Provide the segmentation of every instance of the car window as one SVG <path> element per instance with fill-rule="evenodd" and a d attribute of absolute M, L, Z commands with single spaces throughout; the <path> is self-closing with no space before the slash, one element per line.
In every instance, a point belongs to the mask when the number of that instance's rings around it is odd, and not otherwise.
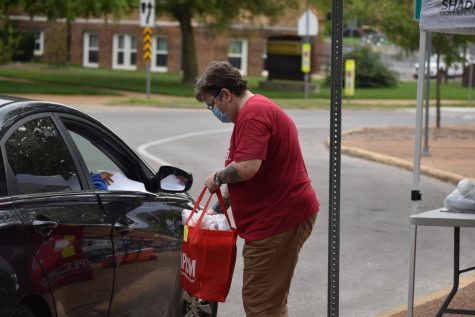
<path fill-rule="evenodd" d="M 78 178 L 76 169 L 69 152 L 61 136 L 50 118 L 40 118 L 28 122 L 22 125 L 15 130 L 5 143 L 5 148 L 8 164 L 15 178 L 16 192 L 22 194 L 63 191 L 80 190 L 81 186 Z"/>
<path fill-rule="evenodd" d="M 86 166 L 90 173 L 93 173 L 99 171 L 117 171 L 124 172 L 105 154 L 98 148 L 88 140 L 82 136 L 70 130 L 68 130 L 71 136 L 83 158 L 85 162 Z"/>
<path fill-rule="evenodd" d="M 125 177 L 130 173 L 117 165 L 109 153 L 102 150 L 102 149 L 85 137 L 68 129 L 68 130 L 82 157 L 91 176 L 94 187 L 100 190 L 122 190 L 146 192 L 144 183 Z"/>

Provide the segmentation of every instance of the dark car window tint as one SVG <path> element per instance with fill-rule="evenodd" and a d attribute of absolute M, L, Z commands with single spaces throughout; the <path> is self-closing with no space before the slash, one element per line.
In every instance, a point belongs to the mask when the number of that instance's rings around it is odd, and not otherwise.
<path fill-rule="evenodd" d="M 5 144 L 5 148 L 9 165 L 15 177 L 18 193 L 23 194 L 60 191 L 78 190 L 81 188 L 73 162 L 67 149 L 59 133 L 50 118 L 40 118 L 26 123 L 19 127 L 10 137 Z"/>

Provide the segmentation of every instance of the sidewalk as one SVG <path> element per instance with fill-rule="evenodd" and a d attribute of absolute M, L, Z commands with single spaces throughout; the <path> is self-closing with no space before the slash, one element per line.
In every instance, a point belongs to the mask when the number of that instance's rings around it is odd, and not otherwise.
<path fill-rule="evenodd" d="M 434 317 L 452 288 L 448 286 L 448 288 L 440 290 L 434 293 L 424 297 L 415 299 L 413 315 L 415 317 Z M 461 275 L 459 290 L 449 306 L 449 308 L 456 309 L 460 309 L 475 310 L 475 274 L 465 276 Z M 375 317 L 407 317 L 407 306 L 405 305 L 377 316 Z M 454 316 L 465 316 L 467 315 L 444 314 L 443 317 Z"/>
<path fill-rule="evenodd" d="M 439 129 L 431 128 L 429 135 L 429 150 L 430 156 L 421 156 L 421 173 L 456 185 L 463 177 L 475 178 L 475 124 L 462 127 L 452 126 L 444 126 Z M 414 147 L 414 127 L 366 128 L 349 130 L 342 133 L 342 153 L 412 170 Z"/>
<path fill-rule="evenodd" d="M 429 151 L 432 156 L 422 156 L 421 161 L 421 173 L 456 185 L 463 177 L 475 178 L 475 125 L 459 127 L 448 126 L 437 129 L 430 129 L 429 142 Z M 385 164 L 394 165 L 405 169 L 412 170 L 414 146 L 414 127 L 406 127 L 380 128 L 365 128 L 346 131 L 342 133 L 342 153 L 375 161 Z M 460 287 L 449 308 L 475 310 L 475 274 L 471 272 L 461 275 Z M 422 298 L 415 299 L 414 317 L 425 317 L 434 316 L 450 291 L 450 287 L 438 291 Z M 403 305 L 376 317 L 407 317 L 407 306 Z M 463 315 L 445 314 L 442 316 L 465 316 Z"/>

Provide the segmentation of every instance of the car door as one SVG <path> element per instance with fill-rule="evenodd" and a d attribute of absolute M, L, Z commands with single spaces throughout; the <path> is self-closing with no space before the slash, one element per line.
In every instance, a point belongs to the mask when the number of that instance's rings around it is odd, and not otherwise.
<path fill-rule="evenodd" d="M 17 123 L 5 136 L 2 142 L 2 150 L 6 160 L 7 187 L 25 227 L 25 235 L 40 265 L 32 267 L 32 275 L 45 275 L 46 279 L 40 281 L 43 287 L 49 289 L 53 295 L 57 315 L 73 317 L 96 316 L 108 316 L 113 282 L 113 268 L 105 267 L 101 265 L 104 258 L 113 254 L 111 235 L 112 227 L 110 220 L 102 209 L 86 175 L 80 168 L 78 160 L 71 153 L 71 148 L 65 141 L 57 122 L 51 114 L 38 114 L 26 118 Z"/>
<path fill-rule="evenodd" d="M 14 311 L 22 300 L 32 289 L 31 285 L 35 285 L 38 280 L 31 280 L 31 268 L 35 265 L 33 257 L 28 244 L 23 233 L 23 224 L 12 202 L 11 197 L 8 196 L 5 173 L 2 154 L 0 157 L 0 316 L 11 316 Z M 49 289 L 45 288 L 39 289 L 34 289 L 35 294 L 50 302 Z M 43 276 L 37 276 L 40 280 Z"/>
<path fill-rule="evenodd" d="M 61 119 L 90 173 L 95 174 L 102 172 L 113 174 L 112 179 L 113 183 L 108 184 L 107 190 L 96 190 L 103 209 L 113 223 L 113 240 L 114 256 L 105 258 L 102 264 L 105 268 L 115 266 L 114 288 L 111 307 L 111 316 L 170 316 L 173 304 L 179 265 L 182 227 L 180 213 L 170 207 L 170 204 L 180 200 L 179 195 L 150 192 L 149 180 L 153 174 L 120 139 L 92 122 L 74 120 L 64 115 Z M 185 204 L 189 200 L 183 199 Z"/>

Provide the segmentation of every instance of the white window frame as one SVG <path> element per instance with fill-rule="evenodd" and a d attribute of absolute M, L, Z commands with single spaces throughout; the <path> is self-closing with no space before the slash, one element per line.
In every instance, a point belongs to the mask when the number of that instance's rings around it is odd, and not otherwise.
<path fill-rule="evenodd" d="M 98 36 L 98 40 L 99 38 L 99 34 L 95 32 L 85 32 L 83 36 L 83 66 L 86 67 L 97 68 L 99 67 L 99 63 L 97 63 L 89 62 L 89 52 L 92 51 L 97 51 L 99 55 L 100 46 L 99 44 L 99 39 L 98 41 L 98 47 L 91 47 L 90 44 L 90 35 L 94 35 Z"/>
<path fill-rule="evenodd" d="M 44 52 L 44 31 L 35 31 L 34 34 L 39 34 L 39 38 L 37 39 L 35 35 L 34 44 L 35 47 L 38 40 L 39 43 L 39 49 L 34 49 L 33 53 L 35 57 L 36 56 L 42 56 Z"/>
<path fill-rule="evenodd" d="M 163 72 L 167 72 L 168 70 L 168 37 L 164 36 L 155 36 L 153 37 L 152 46 L 152 52 L 151 69 L 152 71 Z M 159 54 L 167 55 L 167 66 L 156 66 L 156 55 Z M 163 39 L 167 41 L 167 50 L 158 50 L 157 43 L 156 44 L 157 38 Z"/>
<path fill-rule="evenodd" d="M 248 62 L 248 40 L 243 38 L 231 38 L 229 39 L 228 50 L 228 58 L 241 58 L 241 68 L 239 69 L 242 74 L 245 75 L 247 74 Z M 231 41 L 236 41 L 241 42 L 241 53 L 230 53 L 229 50 L 229 46 L 231 43 Z"/>
<path fill-rule="evenodd" d="M 135 36 L 137 45 L 138 45 L 136 36 L 129 34 L 122 33 L 118 33 L 113 35 L 112 56 L 112 69 L 131 70 L 136 70 L 137 68 L 138 55 L 137 54 L 137 48 L 133 49 L 131 46 L 132 41 L 130 40 Z M 119 66 L 118 62 L 118 58 L 117 54 L 119 53 L 119 46 L 118 48 L 119 40 L 119 36 L 124 36 L 124 48 L 120 50 L 124 53 L 124 64 Z M 130 62 L 130 58 L 132 53 L 136 53 L 136 64 L 131 66 Z"/>

